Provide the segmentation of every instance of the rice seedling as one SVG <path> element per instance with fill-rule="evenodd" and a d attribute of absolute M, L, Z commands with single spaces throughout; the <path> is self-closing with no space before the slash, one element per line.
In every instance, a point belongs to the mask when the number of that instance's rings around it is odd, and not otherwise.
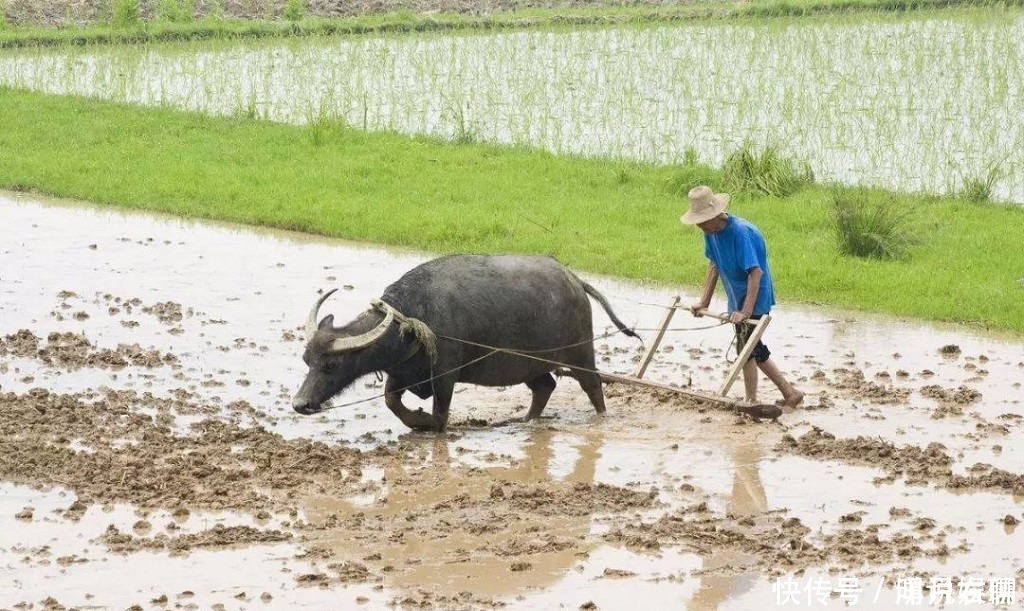
<path fill-rule="evenodd" d="M 1015 61 L 1024 13 L 1013 10 L 998 18 L 986 12 L 954 11 L 940 19 L 842 17 L 811 22 L 696 24 L 491 33 L 320 37 L 267 42 L 223 42 L 119 47 L 5 53 L 0 56 L 0 84 L 146 104 L 170 104 L 200 112 L 254 116 L 299 124 L 307 123 L 306 108 L 318 108 L 327 95 L 334 96 L 332 112 L 356 128 L 428 135 L 463 142 L 488 142 L 540 148 L 559 153 L 667 164 L 687 161 L 687 148 L 715 167 L 731 159 L 729 180 L 719 186 L 737 192 L 784 194 L 803 187 L 812 178 L 842 184 L 879 186 L 900 191 L 961 192 L 962 180 L 950 178 L 950 167 L 979 167 L 972 155 L 1007 156 L 1000 179 L 994 184 L 981 174 L 972 193 L 988 184 L 991 198 L 1024 202 L 1024 150 L 1016 145 L 1024 134 L 1024 96 L 1019 95 L 1024 63 Z M 300 32 L 318 20 L 244 24 L 261 32 L 284 26 Z M 754 137 L 757 144 L 779 143 L 779 148 L 733 147 Z M 156 27 L 124 29 L 123 36 L 143 35 Z M 268 0 L 241 0 L 262 11 Z M 260 113 L 246 112 L 254 95 Z M 624 62 L 623 47 L 635 50 Z M 749 67 L 736 75 L 733 65 Z M 701 41 L 715 39 L 713 50 Z"/>
<path fill-rule="evenodd" d="M 845 255 L 865 258 L 884 259 L 902 259 L 913 242 L 908 224 L 909 212 L 899 210 L 892 199 L 873 197 L 864 189 L 853 189 L 835 192 L 831 195 L 832 221 L 840 252 Z"/>
<path fill-rule="evenodd" d="M 769 145 L 759 151 L 748 141 L 727 157 L 724 166 L 724 187 L 731 192 L 745 192 L 758 193 L 778 197 L 784 197 L 813 182 L 813 174 L 808 164 L 798 162 L 784 155 L 774 146 Z"/>

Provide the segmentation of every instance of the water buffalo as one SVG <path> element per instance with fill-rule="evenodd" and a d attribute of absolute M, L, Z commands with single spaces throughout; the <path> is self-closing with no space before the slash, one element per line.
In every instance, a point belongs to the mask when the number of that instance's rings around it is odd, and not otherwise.
<path fill-rule="evenodd" d="M 539 417 L 556 385 L 551 372 L 559 367 L 547 360 L 579 368 L 572 372 L 599 414 L 605 411 L 601 379 L 595 370 L 591 306 L 587 295 L 597 300 L 623 334 L 639 337 L 619 320 L 602 294 L 551 257 L 520 255 L 454 255 L 434 259 L 412 269 L 387 288 L 376 304 L 342 327 L 335 327 L 332 314 L 316 322 L 320 306 L 334 291 L 326 293 L 313 306 L 307 325 L 307 345 L 303 357 L 310 370 L 293 401 L 294 410 L 305 415 L 319 412 L 323 404 L 366 373 L 386 372 L 385 404 L 408 428 L 441 431 L 446 427 L 451 399 L 456 381 L 488 386 L 502 386 L 525 383 L 534 393 L 527 419 Z M 424 399 L 433 397 L 432 415 L 405 407 L 401 399 L 405 388 Z M 546 359 L 542 361 L 504 352 L 491 353 L 490 347 L 506 348 Z"/>

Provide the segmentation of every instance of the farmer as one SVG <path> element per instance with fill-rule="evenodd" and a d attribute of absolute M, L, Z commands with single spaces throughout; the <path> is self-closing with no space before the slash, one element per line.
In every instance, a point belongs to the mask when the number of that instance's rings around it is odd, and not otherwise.
<path fill-rule="evenodd" d="M 765 242 L 761 232 L 750 222 L 724 212 L 731 197 L 727 194 L 716 194 L 708 187 L 702 185 L 689 190 L 689 208 L 680 219 L 682 223 L 699 227 L 705 235 L 705 254 L 709 261 L 706 277 L 700 301 L 689 308 L 695 317 L 703 316 L 701 310 L 709 307 L 717 281 L 720 277 L 728 299 L 729 321 L 735 325 L 738 350 L 745 344 L 750 332 L 750 326 L 743 323 L 748 319 L 758 319 L 769 312 L 775 301 Z M 777 405 L 795 407 L 803 401 L 804 394 L 787 381 L 770 357 L 770 350 L 759 340 L 749 359 L 743 367 L 746 402 L 757 403 L 758 368 L 782 391 L 783 399 Z"/>

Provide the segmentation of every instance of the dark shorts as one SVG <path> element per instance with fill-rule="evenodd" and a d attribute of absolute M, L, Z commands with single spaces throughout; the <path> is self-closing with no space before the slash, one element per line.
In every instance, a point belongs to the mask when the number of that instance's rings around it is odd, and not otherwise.
<path fill-rule="evenodd" d="M 743 323 L 736 325 L 736 344 L 737 356 L 741 352 L 754 328 L 753 326 Z M 771 354 L 767 346 L 760 339 L 751 354 L 750 358 L 754 359 L 756 363 L 762 363 L 768 360 Z M 751 321 L 760 319 L 762 315 L 750 316 Z"/>

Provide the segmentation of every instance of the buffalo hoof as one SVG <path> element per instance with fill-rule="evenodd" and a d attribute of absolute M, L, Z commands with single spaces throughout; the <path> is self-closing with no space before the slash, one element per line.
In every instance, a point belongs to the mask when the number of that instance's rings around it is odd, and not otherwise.
<path fill-rule="evenodd" d="M 433 416 L 421 409 L 414 410 L 416 411 L 408 410 L 404 413 L 401 418 L 404 424 L 411 429 L 419 431 L 435 431 L 435 425 Z"/>

